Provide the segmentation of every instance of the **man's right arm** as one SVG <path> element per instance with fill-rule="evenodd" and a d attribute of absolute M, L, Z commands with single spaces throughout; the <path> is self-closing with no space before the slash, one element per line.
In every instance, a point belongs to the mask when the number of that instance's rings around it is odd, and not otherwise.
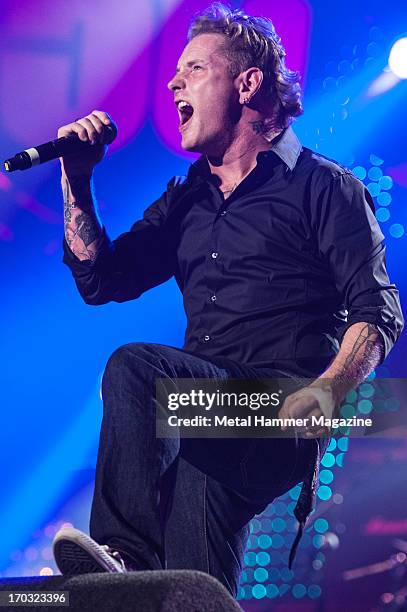
<path fill-rule="evenodd" d="M 97 214 L 95 201 L 92 192 L 92 179 L 87 176 L 79 176 L 68 178 L 63 171 L 61 181 L 64 204 L 64 233 L 66 241 L 73 254 L 81 261 L 88 260 L 95 261 L 101 243 L 102 233 L 102 227 Z"/>
<path fill-rule="evenodd" d="M 102 304 L 112 301 L 121 302 L 137 298 L 145 291 L 169 279 L 174 274 L 176 263 L 174 233 L 166 228 L 166 216 L 168 205 L 168 190 L 144 212 L 143 218 L 133 224 L 130 231 L 124 233 L 114 240 L 110 240 L 98 217 L 96 202 L 92 192 L 92 177 L 93 167 L 103 158 L 105 151 L 103 145 L 97 144 L 98 132 L 111 119 L 104 113 L 95 110 L 91 115 L 59 130 L 58 135 L 63 137 L 75 131 L 82 140 L 95 140 L 96 146 L 90 148 L 86 154 L 88 157 L 63 158 L 61 162 L 62 166 L 62 187 L 64 195 L 64 223 L 65 227 L 64 254 L 63 260 L 70 268 L 80 293 L 86 303 L 96 305 Z"/>

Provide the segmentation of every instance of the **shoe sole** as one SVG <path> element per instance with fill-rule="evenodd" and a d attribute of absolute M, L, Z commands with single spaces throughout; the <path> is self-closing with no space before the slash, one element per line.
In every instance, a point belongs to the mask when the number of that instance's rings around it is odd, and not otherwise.
<path fill-rule="evenodd" d="M 63 575 L 74 575 L 86 573 L 121 573 L 111 558 L 99 549 L 99 545 L 86 535 L 74 529 L 66 529 L 61 535 L 54 540 L 53 549 L 56 564 Z"/>
<path fill-rule="evenodd" d="M 61 540 L 54 545 L 54 552 L 55 560 L 59 569 L 63 575 L 75 575 L 85 573 L 98 573 L 102 572 L 106 573 L 108 570 L 98 564 L 94 558 L 80 546 L 67 540 Z"/>

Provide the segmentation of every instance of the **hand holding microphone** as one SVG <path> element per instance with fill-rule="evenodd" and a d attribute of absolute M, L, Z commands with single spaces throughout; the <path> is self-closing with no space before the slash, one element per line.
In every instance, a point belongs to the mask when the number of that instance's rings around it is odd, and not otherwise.
<path fill-rule="evenodd" d="M 91 175 L 94 167 L 103 159 L 108 145 L 117 137 L 117 127 L 106 112 L 94 111 L 85 117 L 58 129 L 58 139 L 43 144 L 26 150 L 9 159 L 4 162 L 5 169 L 10 172 L 18 169 L 22 170 L 54 159 L 61 158 L 62 171 L 69 177 L 81 175 Z"/>

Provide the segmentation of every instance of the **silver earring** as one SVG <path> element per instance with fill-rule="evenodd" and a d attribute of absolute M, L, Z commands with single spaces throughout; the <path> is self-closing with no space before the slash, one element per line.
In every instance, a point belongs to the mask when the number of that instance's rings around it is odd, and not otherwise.
<path fill-rule="evenodd" d="M 244 100 L 243 104 L 247 106 L 248 104 L 249 106 L 250 101 L 250 97 L 248 97 Z"/>

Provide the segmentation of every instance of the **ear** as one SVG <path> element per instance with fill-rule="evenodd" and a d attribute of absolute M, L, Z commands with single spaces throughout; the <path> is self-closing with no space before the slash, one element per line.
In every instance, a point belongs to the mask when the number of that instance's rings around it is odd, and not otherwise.
<path fill-rule="evenodd" d="M 250 67 L 239 75 L 239 85 L 238 89 L 239 95 L 239 100 L 240 104 L 248 104 L 252 98 L 253 98 L 260 88 L 263 81 L 263 73 L 261 69 L 257 67 Z"/>

